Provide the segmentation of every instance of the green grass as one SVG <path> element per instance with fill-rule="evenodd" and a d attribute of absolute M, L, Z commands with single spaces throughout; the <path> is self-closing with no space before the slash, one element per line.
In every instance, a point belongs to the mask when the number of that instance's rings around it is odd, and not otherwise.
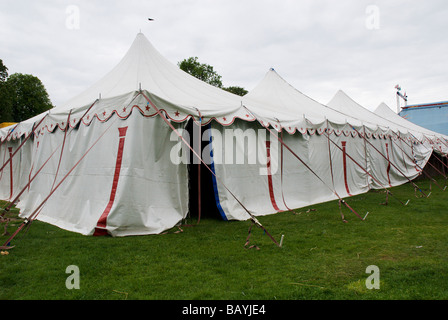
<path fill-rule="evenodd" d="M 0 299 L 79 300 L 107 299 L 114 300 L 135 299 L 182 300 L 186 299 L 245 300 L 300 300 L 395 300 L 399 299 L 442 300 L 448 299 L 448 190 L 444 192 L 433 184 L 430 198 L 415 197 L 413 188 L 408 184 L 391 189 L 403 203 L 410 199 L 409 205 L 405 207 L 389 196 L 389 206 L 379 205 L 385 201 L 385 192 L 377 191 L 345 199 L 362 217 L 369 210 L 368 218 L 363 222 L 346 209 L 342 210 L 349 223 L 342 223 L 337 201 L 258 218 L 259 220 L 278 241 L 284 235 L 283 247 L 279 249 L 261 229 L 253 227 L 249 244 L 256 244 L 261 250 L 244 248 L 250 222 L 226 222 L 212 218 L 202 219 L 199 225 L 192 227 L 183 227 L 183 232 L 158 235 L 118 238 L 81 236 L 38 221 L 34 222 L 26 233 L 21 231 L 12 244 L 17 246 L 0 257 Z M 67 290 L 65 284 L 68 275 L 65 271 L 68 265 L 77 265 L 80 271 L 80 289 Z M 365 269 L 370 265 L 377 265 L 380 271 L 380 289 L 367 289 L 365 284 L 368 276 Z M 428 193 L 429 180 L 416 182 Z M 12 232 L 18 227 L 17 221 L 7 229 Z M 440 185 L 445 185 L 445 180 L 439 180 Z M 3 235 L 1 243 L 8 239 Z"/>

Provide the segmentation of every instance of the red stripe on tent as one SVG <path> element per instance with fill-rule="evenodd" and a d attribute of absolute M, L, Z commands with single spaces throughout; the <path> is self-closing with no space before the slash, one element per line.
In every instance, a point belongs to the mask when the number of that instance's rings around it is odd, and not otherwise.
<path fill-rule="evenodd" d="M 283 203 L 287 210 L 290 211 L 292 210 L 286 205 L 283 189 L 283 145 L 281 145 L 281 187 L 282 197 Z M 281 136 L 283 141 L 283 131 L 281 131 Z"/>
<path fill-rule="evenodd" d="M 10 158 L 10 199 L 12 199 L 13 195 L 13 169 L 12 156 L 13 158 L 12 151 L 12 147 L 8 147 Z"/>
<path fill-rule="evenodd" d="M 268 180 L 270 199 L 273 206 L 276 211 L 281 211 L 277 205 L 275 199 L 273 187 L 271 169 L 271 164 L 270 145 L 270 141 L 266 141 L 267 157 L 267 166 Z"/>
<path fill-rule="evenodd" d="M 123 128 L 118 128 L 119 132 L 119 144 L 117 157 L 114 176 L 110 198 L 109 202 L 106 207 L 104 211 L 98 221 L 95 229 L 94 236 L 100 236 L 108 234 L 106 228 L 108 213 L 109 214 L 115 199 L 121 168 L 124 146 L 125 138 L 128 127 L 121 127 Z"/>
<path fill-rule="evenodd" d="M 386 147 L 387 157 L 388 162 L 387 171 L 387 176 L 389 185 L 391 186 L 390 175 L 390 170 L 391 166 L 390 162 L 389 155 L 388 143 L 385 143 Z"/>
<path fill-rule="evenodd" d="M 347 192 L 349 196 L 353 196 L 350 193 L 348 185 L 347 176 L 347 169 L 346 156 L 347 158 L 346 149 L 346 141 L 342 141 L 341 144 L 342 142 L 343 161 L 343 168 L 345 187 Z"/>

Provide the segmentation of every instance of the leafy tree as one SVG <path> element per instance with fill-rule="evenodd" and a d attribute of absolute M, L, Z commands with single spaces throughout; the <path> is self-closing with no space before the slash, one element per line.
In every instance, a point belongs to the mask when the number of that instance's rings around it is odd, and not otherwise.
<path fill-rule="evenodd" d="M 6 80 L 8 76 L 8 69 L 3 63 L 2 59 L 0 59 L 0 82 L 2 82 L 6 81 Z"/>
<path fill-rule="evenodd" d="M 7 79 L 6 83 L 10 98 L 12 109 L 13 122 L 19 122 L 30 118 L 52 108 L 53 106 L 49 98 L 47 91 L 41 81 L 35 76 L 28 74 L 14 73 Z"/>
<path fill-rule="evenodd" d="M 8 87 L 6 80 L 8 76 L 8 68 L 4 65 L 2 60 L 0 58 L 0 123 L 4 122 L 8 122 L 12 121 L 12 106 L 9 92 Z"/>
<path fill-rule="evenodd" d="M 179 68 L 184 71 L 197 78 L 207 83 L 227 91 L 241 96 L 247 94 L 247 90 L 241 87 L 233 86 L 227 87 L 223 87 L 222 82 L 222 77 L 214 70 L 213 66 L 206 64 L 201 63 L 198 61 L 198 57 L 191 57 L 178 63 Z"/>
<path fill-rule="evenodd" d="M 217 87 L 222 88 L 221 76 L 215 71 L 213 67 L 207 64 L 200 63 L 198 60 L 198 57 L 191 57 L 178 63 L 179 68 L 184 71 L 197 78 L 209 84 Z"/>
<path fill-rule="evenodd" d="M 225 90 L 234 94 L 241 96 L 243 96 L 249 92 L 245 89 L 241 87 L 235 86 L 232 86 L 223 88 Z"/>

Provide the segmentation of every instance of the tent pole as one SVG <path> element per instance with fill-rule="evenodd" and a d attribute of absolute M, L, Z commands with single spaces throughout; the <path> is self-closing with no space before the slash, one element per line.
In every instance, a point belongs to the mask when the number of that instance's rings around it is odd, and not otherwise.
<path fill-rule="evenodd" d="M 199 224 L 201 217 L 201 162 L 199 162 L 198 165 L 198 217 L 197 224 Z M 200 156 L 201 154 L 201 149 L 202 151 L 201 144 L 202 141 L 201 136 L 201 128 L 202 130 L 201 123 L 201 117 L 199 117 L 198 132 L 198 152 Z"/>
<path fill-rule="evenodd" d="M 365 163 L 365 167 L 367 170 L 368 166 L 368 161 L 367 150 L 366 143 L 364 140 L 364 149 Z M 365 125 L 363 125 L 363 131 L 364 135 L 366 134 L 365 129 Z M 367 180 L 369 186 L 369 190 L 370 188 L 370 184 L 367 178 Z"/>
<path fill-rule="evenodd" d="M 283 145 L 281 145 L 281 188 L 283 204 L 284 204 L 288 211 L 291 211 L 291 209 L 287 206 L 284 195 L 283 188 L 283 154 Z M 282 141 L 283 139 L 283 130 L 284 129 L 280 128 L 281 135 Z"/>
<path fill-rule="evenodd" d="M 334 183 L 334 179 L 333 166 L 331 154 L 331 147 L 329 139 L 327 140 L 328 144 L 328 147 L 329 161 L 331 177 L 332 181 L 332 185 L 333 189 L 335 188 Z M 328 119 L 326 119 L 326 132 L 328 136 L 330 130 L 328 122 Z"/>
<path fill-rule="evenodd" d="M 195 131 L 197 135 L 197 149 L 196 151 L 199 156 L 199 158 L 195 158 L 195 160 L 199 160 L 197 164 L 197 169 L 198 173 L 197 180 L 197 184 L 198 190 L 197 188 L 198 196 L 197 200 L 198 210 L 198 216 L 197 223 L 198 225 L 201 219 L 202 206 L 201 197 L 201 165 L 202 157 L 201 159 L 202 151 L 202 116 L 200 111 L 198 108 L 194 108 L 197 110 L 198 114 L 198 119 L 197 130 L 193 129 L 193 140 L 195 135 Z M 193 126 L 195 126 L 195 122 L 193 120 Z M 195 143 L 193 143 L 194 147 Z"/>

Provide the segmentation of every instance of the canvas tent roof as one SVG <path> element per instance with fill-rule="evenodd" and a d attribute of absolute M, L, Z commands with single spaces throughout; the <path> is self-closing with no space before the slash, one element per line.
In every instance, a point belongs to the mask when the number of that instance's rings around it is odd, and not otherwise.
<path fill-rule="evenodd" d="M 385 113 L 373 112 L 365 108 L 356 102 L 340 89 L 328 104 L 329 107 L 349 113 L 358 118 L 367 120 L 370 119 L 396 132 L 399 132 L 403 134 L 409 134 L 414 138 L 423 141 L 427 138 L 431 141 L 431 145 L 435 143 L 435 150 L 444 154 L 446 154 L 446 142 L 442 142 L 441 139 L 445 139 L 443 135 L 432 132 L 428 130 L 424 131 L 419 127 L 412 124 L 407 121 L 403 121 L 397 118 L 398 115 L 389 115 Z"/>
<path fill-rule="evenodd" d="M 216 114 L 236 111 L 242 106 L 240 97 L 205 83 L 181 70 L 159 53 L 142 33 L 138 33 L 129 50 L 118 64 L 107 74 L 101 79 L 86 90 L 68 101 L 58 108 L 58 110 L 66 110 L 90 103 L 99 97 L 108 98 L 143 89 L 147 90 L 160 98 L 189 110 L 192 114 L 197 114 L 196 107 L 205 115 L 210 117 Z"/>
<path fill-rule="evenodd" d="M 345 114 L 332 110 L 307 96 L 293 87 L 286 81 L 272 68 L 271 68 L 259 84 L 252 90 L 244 96 L 244 103 L 248 105 L 255 104 L 263 105 L 263 109 L 259 112 L 267 118 L 276 119 L 280 111 L 287 116 L 286 120 L 282 121 L 283 126 L 288 132 L 292 133 L 287 121 L 296 122 L 296 127 L 299 127 L 297 121 L 303 121 L 300 125 L 300 127 L 306 126 L 317 127 L 326 125 L 327 120 L 336 125 L 344 125 L 348 122 L 356 126 L 361 125 L 361 122 L 356 120 Z"/>
<path fill-rule="evenodd" d="M 334 126 L 342 126 L 348 124 L 358 130 L 365 126 L 373 132 L 386 132 L 391 129 L 396 133 L 407 134 L 410 128 L 390 121 L 362 107 L 341 90 L 337 92 L 333 99 L 326 105 L 320 103 L 309 97 L 298 90 L 291 85 L 278 74 L 275 70 L 271 68 L 259 84 L 244 97 L 243 103 L 249 106 L 252 102 L 263 106 L 261 113 L 262 113 L 268 118 L 275 119 L 280 110 L 288 116 L 289 122 L 294 123 L 298 127 L 303 126 L 320 127 L 321 132 L 325 127 L 326 120 Z M 292 133 L 288 125 L 288 121 L 280 121 L 288 132 Z M 297 122 L 301 118 L 305 120 L 301 123 L 299 126 Z"/>
<path fill-rule="evenodd" d="M 185 120 L 190 116 L 202 116 L 205 124 L 213 118 L 224 125 L 229 125 L 238 117 L 251 121 L 255 120 L 242 106 L 241 97 L 215 87 L 201 81 L 178 68 L 159 53 L 142 33 L 138 33 L 130 48 L 118 64 L 106 75 L 86 90 L 47 112 L 43 113 L 21 123 L 17 128 L 15 136 L 19 136 L 28 133 L 32 128 L 33 124 L 46 115 L 51 113 L 53 125 L 64 122 L 70 110 L 86 109 L 98 99 L 100 100 L 122 96 L 128 94 L 133 95 L 141 89 L 147 90 L 148 94 L 172 108 L 165 108 L 168 116 L 171 120 L 180 122 Z M 127 116 L 133 109 L 128 107 L 127 114 L 116 111 L 123 117 Z M 3 138 L 11 126 L 0 131 Z"/>
<path fill-rule="evenodd" d="M 81 115 L 96 101 L 95 106 L 89 113 L 90 118 L 96 117 L 103 122 L 113 113 L 123 118 L 129 116 L 135 104 L 132 100 L 142 88 L 150 98 L 159 102 L 170 120 L 181 123 L 191 117 L 202 117 L 202 125 L 214 120 L 223 125 L 230 125 L 238 118 L 248 121 L 258 120 L 264 126 L 270 125 L 278 130 L 280 126 L 290 133 L 309 130 L 323 130 L 326 126 L 326 120 L 337 127 L 349 124 L 356 127 L 365 125 L 372 130 L 378 130 L 378 125 L 386 127 L 391 124 L 384 123 L 382 119 L 355 117 L 348 109 L 341 112 L 329 108 L 308 97 L 288 84 L 273 69 L 269 70 L 262 82 L 245 97 L 238 96 L 203 82 L 183 71 L 159 53 L 142 33 L 138 33 L 126 54 L 112 70 L 86 90 L 47 112 L 20 123 L 9 139 L 30 133 L 34 124 L 47 114 L 48 116 L 44 125 L 50 130 L 56 127 L 63 128 L 70 110 Z M 0 135 L 3 140 L 11 127 L 0 130 Z M 127 101 L 132 104 L 125 110 L 118 102 Z M 139 109 L 146 116 L 155 114 L 143 109 L 140 104 Z M 270 94 L 273 90 L 277 92 L 276 96 Z M 77 124 L 75 116 L 73 123 Z M 348 101 L 344 101 L 345 108 Z M 105 111 L 104 104 L 108 106 Z"/>
<path fill-rule="evenodd" d="M 384 130 L 388 130 L 389 129 L 397 133 L 398 132 L 404 134 L 408 133 L 409 129 L 391 122 L 384 118 L 365 108 L 356 102 L 343 91 L 339 90 L 334 96 L 326 105 L 331 108 L 350 115 L 366 124 L 375 123 Z"/>

